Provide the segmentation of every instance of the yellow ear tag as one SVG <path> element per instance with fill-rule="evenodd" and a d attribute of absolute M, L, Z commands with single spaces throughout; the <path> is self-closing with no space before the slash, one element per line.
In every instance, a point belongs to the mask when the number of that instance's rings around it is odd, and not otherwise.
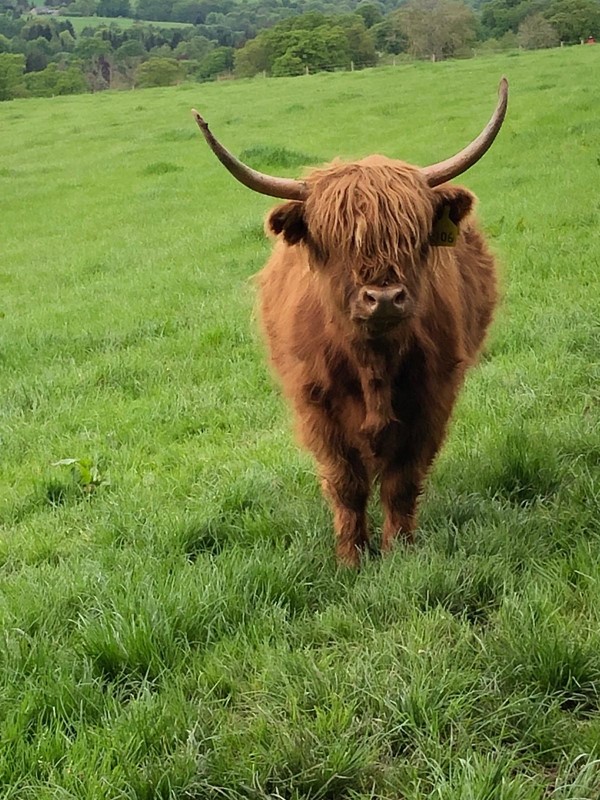
<path fill-rule="evenodd" d="M 450 247 L 454 247 L 458 238 L 459 228 L 450 218 L 450 205 L 444 205 L 442 209 L 442 214 L 440 218 L 435 221 L 432 229 L 431 244 L 435 246 Z"/>

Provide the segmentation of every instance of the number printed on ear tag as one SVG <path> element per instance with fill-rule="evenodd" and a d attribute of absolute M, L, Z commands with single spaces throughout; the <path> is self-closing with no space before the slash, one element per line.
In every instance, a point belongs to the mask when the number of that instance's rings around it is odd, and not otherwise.
<path fill-rule="evenodd" d="M 450 209 L 450 205 L 444 205 L 442 209 L 442 214 L 434 223 L 431 236 L 431 244 L 435 246 L 450 247 L 454 247 L 458 238 L 459 230 L 458 226 L 449 217 Z"/>

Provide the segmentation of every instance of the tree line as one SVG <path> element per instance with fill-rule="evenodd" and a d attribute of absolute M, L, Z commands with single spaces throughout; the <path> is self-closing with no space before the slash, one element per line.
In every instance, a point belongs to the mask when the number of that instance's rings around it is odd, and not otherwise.
<path fill-rule="evenodd" d="M 313 71 L 369 67 L 396 57 L 441 59 L 472 56 L 474 52 L 555 46 L 560 42 L 573 43 L 600 35 L 600 0 L 484 0 L 478 8 L 459 0 L 409 0 L 390 10 L 384 3 L 364 2 L 340 14 L 323 11 L 297 12 L 307 0 L 255 0 L 254 6 L 263 10 L 263 16 L 254 18 L 254 27 L 265 22 L 260 30 L 242 28 L 252 0 L 242 6 L 231 0 L 185 0 L 186 6 L 195 8 L 195 24 L 175 28 L 139 21 L 127 28 L 115 22 L 87 27 L 77 34 L 68 16 L 24 16 L 23 0 L 0 0 L 5 12 L 0 14 L 0 100 L 29 95 L 44 96 L 108 89 L 169 85 L 188 79 L 202 81 L 221 76 L 250 77 L 255 75 L 290 76 Z M 137 12 L 171 14 L 184 0 L 138 0 Z M 105 11 L 123 9 L 128 0 L 91 0 Z M 76 0 L 67 9 L 82 3 L 88 0 Z"/>

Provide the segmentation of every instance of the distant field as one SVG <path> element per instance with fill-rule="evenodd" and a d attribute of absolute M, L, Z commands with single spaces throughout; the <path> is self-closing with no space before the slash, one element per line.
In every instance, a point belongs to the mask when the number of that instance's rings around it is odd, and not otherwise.
<path fill-rule="evenodd" d="M 148 24 L 166 28 L 182 28 L 191 27 L 190 24 L 175 22 L 145 21 L 126 18 L 103 17 L 99 16 L 83 17 L 71 16 L 64 14 L 63 16 L 69 20 L 73 26 L 74 30 L 79 34 L 85 27 L 95 27 L 117 25 L 123 28 L 128 28 L 137 23 L 148 25 Z"/>
<path fill-rule="evenodd" d="M 297 78 L 230 82 L 0 103 L 0 210 L 3 246 L 0 272 L 0 786 L 9 800 L 238 800 L 549 800 L 599 800 L 600 790 L 600 146 L 598 129 L 600 46 Z M 253 276 L 267 257 L 261 219 L 273 202 L 236 184 L 207 149 L 189 113 L 195 105 L 234 153 L 254 152 L 256 168 L 298 176 L 304 164 L 381 152 L 422 164 L 445 158 L 464 145 L 490 116 L 501 74 L 512 83 L 507 123 L 489 154 L 462 179 L 480 198 L 479 215 L 503 266 L 504 297 L 486 355 L 469 377 L 450 436 L 424 497 L 418 544 L 385 560 L 370 560 L 357 574 L 336 569 L 330 523 L 311 460 L 294 445 L 288 414 L 269 376 L 253 320 Z"/>

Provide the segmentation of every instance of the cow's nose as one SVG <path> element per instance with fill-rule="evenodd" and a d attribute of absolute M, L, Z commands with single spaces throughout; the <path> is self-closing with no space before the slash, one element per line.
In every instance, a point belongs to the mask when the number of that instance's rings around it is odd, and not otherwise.
<path fill-rule="evenodd" d="M 404 312 L 408 298 L 408 293 L 405 286 L 396 284 L 390 287 L 378 287 L 366 286 L 361 289 L 359 296 L 359 300 L 365 311 L 371 316 L 391 316 L 400 315 Z"/>

